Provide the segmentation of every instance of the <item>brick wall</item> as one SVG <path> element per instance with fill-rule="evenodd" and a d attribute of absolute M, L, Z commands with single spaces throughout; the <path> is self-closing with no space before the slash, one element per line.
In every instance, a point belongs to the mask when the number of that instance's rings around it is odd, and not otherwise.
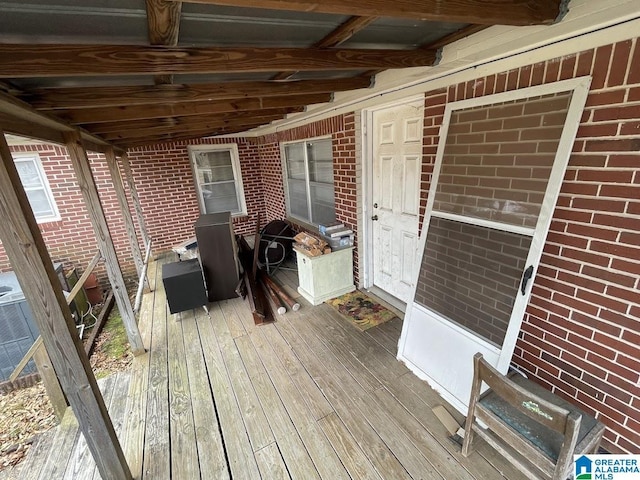
<path fill-rule="evenodd" d="M 55 261 L 64 262 L 67 270 L 75 265 L 82 273 L 84 267 L 90 262 L 98 249 L 95 237 L 82 196 L 78 186 L 71 162 L 64 147 L 47 144 L 10 146 L 11 153 L 37 152 L 46 175 L 61 218 L 59 221 L 40 223 L 39 226 L 51 257 Z M 103 207 L 108 220 L 109 229 L 126 279 L 132 281 L 135 276 L 135 267 L 132 262 L 130 250 L 114 189 L 112 188 L 109 172 L 103 155 L 90 153 L 89 158 Z M 0 271 L 6 271 L 12 268 L 5 251 L 0 244 Z M 101 264 L 95 271 L 105 286 L 106 274 Z"/>
<path fill-rule="evenodd" d="M 331 135 L 332 139 L 334 178 L 336 219 L 348 226 L 353 230 L 356 236 L 354 244 L 354 279 L 357 284 L 359 277 L 357 239 L 357 190 L 356 160 L 355 115 L 351 113 L 322 120 L 267 136 L 259 138 L 267 217 L 270 219 L 286 217 L 286 208 L 284 196 L 282 159 L 280 153 L 280 143 Z M 302 224 L 299 228 L 305 228 Z"/>
<path fill-rule="evenodd" d="M 189 145 L 218 144 L 237 143 L 245 198 L 248 215 L 234 218 L 233 222 L 235 232 L 239 234 L 253 233 L 258 213 L 264 218 L 266 214 L 263 192 L 259 149 L 255 142 L 240 138 L 226 138 L 222 139 L 206 139 L 162 144 L 132 149 L 128 153 L 134 179 L 149 234 L 153 241 L 153 251 L 157 253 L 171 248 L 184 240 L 194 236 L 193 226 L 200 213 L 190 160 L 187 149 Z"/>
<path fill-rule="evenodd" d="M 640 448 L 640 232 L 640 42 L 635 39 L 455 85 L 426 94 L 421 208 L 424 212 L 438 141 L 438 132 L 447 102 L 482 96 L 592 74 L 592 85 L 556 208 L 514 356 L 514 362 L 537 381 L 599 417 L 607 426 L 603 447 L 613 452 L 639 452 Z"/>

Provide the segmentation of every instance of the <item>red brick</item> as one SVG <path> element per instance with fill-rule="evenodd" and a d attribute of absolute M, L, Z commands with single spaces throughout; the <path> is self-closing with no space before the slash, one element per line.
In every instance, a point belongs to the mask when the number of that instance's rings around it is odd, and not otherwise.
<path fill-rule="evenodd" d="M 577 133 L 577 137 L 581 138 L 608 137 L 617 135 L 618 129 L 618 123 L 609 123 L 607 124 L 600 124 L 580 125 Z"/>
<path fill-rule="evenodd" d="M 593 122 L 599 122 L 616 120 L 635 119 L 640 118 L 640 105 L 629 105 L 625 106 L 613 106 L 606 108 L 602 108 L 594 111 L 593 116 Z"/>
<path fill-rule="evenodd" d="M 603 88 L 605 85 L 606 78 L 609 71 L 609 66 L 612 56 L 613 45 L 607 45 L 597 48 L 596 53 L 595 60 L 592 72 L 593 77 L 591 85 L 591 90 L 597 90 Z"/>
<path fill-rule="evenodd" d="M 546 65 L 546 69 L 544 83 L 549 83 L 557 81 L 560 67 L 560 59 L 553 59 L 555 60 L 548 61 Z"/>
<path fill-rule="evenodd" d="M 585 142 L 585 151 L 590 152 L 602 152 L 606 151 L 611 152 L 627 152 L 640 151 L 640 138 L 637 139 L 633 138 L 625 138 L 627 139 L 604 140 L 589 140 Z M 639 114 L 640 112 L 640 105 L 639 108 Z"/>
<path fill-rule="evenodd" d="M 594 53 L 593 49 L 579 53 L 576 71 L 576 77 L 578 77 L 590 75 L 592 67 Z"/>
<path fill-rule="evenodd" d="M 618 154 L 609 156 L 608 165 L 614 168 L 622 168 L 627 167 L 632 168 L 640 166 L 640 154 L 630 154 L 626 155 L 622 154 Z"/>
<path fill-rule="evenodd" d="M 591 251 L 605 253 L 612 256 L 616 256 L 636 259 L 640 257 L 640 246 L 634 248 L 629 246 L 617 244 L 607 243 L 599 241 L 592 241 L 590 247 Z"/>
<path fill-rule="evenodd" d="M 574 77 L 574 72 L 577 58 L 576 60 L 576 55 L 573 55 L 563 58 L 560 73 L 560 80 L 564 80 L 569 79 Z"/>
<path fill-rule="evenodd" d="M 609 212 L 623 213 L 627 204 L 623 201 L 613 200 L 606 200 L 587 198 L 574 198 L 571 204 L 573 208 L 592 210 L 596 212 L 604 211 Z"/>
<path fill-rule="evenodd" d="M 613 57 L 609 72 L 609 76 L 607 84 L 610 87 L 621 85 L 624 83 L 625 77 L 627 74 L 627 68 L 629 60 L 629 56 L 631 49 L 631 40 L 620 42 L 615 45 Z"/>
<path fill-rule="evenodd" d="M 640 42 L 636 39 L 633 53 L 629 68 L 627 79 L 627 84 L 636 84 L 640 83 Z"/>

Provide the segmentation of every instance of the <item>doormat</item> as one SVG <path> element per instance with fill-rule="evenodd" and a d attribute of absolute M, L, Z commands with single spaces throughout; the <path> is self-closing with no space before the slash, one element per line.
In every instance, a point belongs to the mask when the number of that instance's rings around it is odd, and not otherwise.
<path fill-rule="evenodd" d="M 356 291 L 325 301 L 340 313 L 347 317 L 354 326 L 363 331 L 397 317 L 395 314 L 379 303 L 373 300 L 361 292 L 356 290 Z"/>

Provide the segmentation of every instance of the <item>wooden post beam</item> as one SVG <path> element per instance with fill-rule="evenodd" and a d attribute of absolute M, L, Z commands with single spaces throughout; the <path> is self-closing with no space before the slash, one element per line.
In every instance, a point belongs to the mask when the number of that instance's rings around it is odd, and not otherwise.
<path fill-rule="evenodd" d="M 130 245 L 138 277 L 140 277 L 143 267 L 143 260 L 132 216 L 130 210 L 123 184 L 122 178 L 116 157 L 113 149 L 109 148 L 105 151 L 105 156 L 116 195 L 124 220 L 125 228 Z"/>
<path fill-rule="evenodd" d="M 133 203 L 134 211 L 135 211 L 144 245 L 148 245 L 150 240 L 139 198 L 133 177 L 131 166 L 127 154 L 120 156 L 125 176 L 130 192 Z"/>
<path fill-rule="evenodd" d="M 101 203 L 87 155 L 78 132 L 65 133 L 65 143 L 84 199 L 100 250 L 105 261 L 105 266 L 127 334 L 132 353 L 137 356 L 146 352 L 140 335 L 131 303 L 127 292 L 126 287 Z"/>
<path fill-rule="evenodd" d="M 56 373 L 57 373 L 67 398 L 74 412 L 102 478 L 116 480 L 131 480 L 132 476 L 86 354 L 76 331 L 76 327 L 38 226 L 21 183 L 3 132 L 0 130 L 0 226 L 0 238 L 11 262 L 33 314 Z"/>

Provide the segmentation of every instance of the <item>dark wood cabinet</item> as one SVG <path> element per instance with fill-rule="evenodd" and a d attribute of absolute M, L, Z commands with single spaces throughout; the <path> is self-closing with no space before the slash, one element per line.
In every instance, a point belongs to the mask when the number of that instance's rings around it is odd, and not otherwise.
<path fill-rule="evenodd" d="M 237 297 L 235 289 L 239 281 L 239 270 L 237 258 L 237 250 L 230 213 L 207 214 L 201 215 L 196 222 L 195 227 L 196 238 L 209 301 L 217 301 Z"/>

